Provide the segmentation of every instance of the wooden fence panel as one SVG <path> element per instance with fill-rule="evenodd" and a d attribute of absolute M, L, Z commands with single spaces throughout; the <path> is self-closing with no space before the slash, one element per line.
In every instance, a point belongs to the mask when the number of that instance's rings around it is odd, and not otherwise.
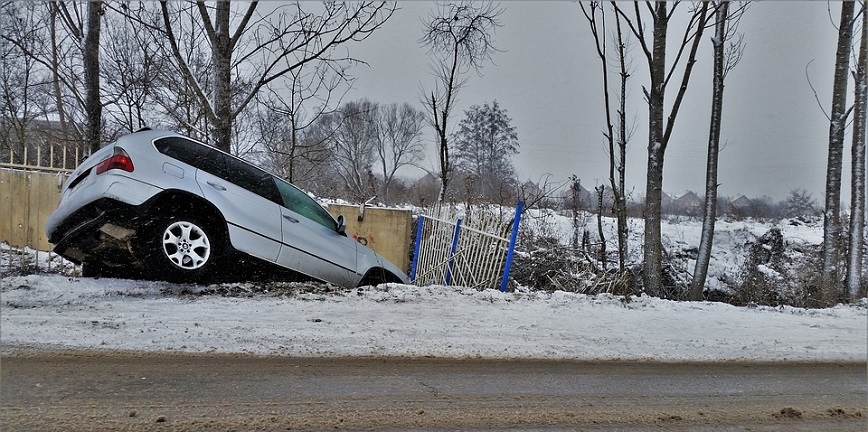
<path fill-rule="evenodd" d="M 14 247 L 29 247 L 34 249 L 46 251 L 52 248 L 44 231 L 45 221 L 58 204 L 62 184 L 66 177 L 65 173 L 52 173 L 0 168 L 0 242 L 5 242 Z"/>

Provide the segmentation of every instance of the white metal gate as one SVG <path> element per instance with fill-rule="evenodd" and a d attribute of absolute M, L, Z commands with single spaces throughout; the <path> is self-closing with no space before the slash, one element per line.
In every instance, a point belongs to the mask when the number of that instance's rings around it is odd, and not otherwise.
<path fill-rule="evenodd" d="M 504 222 L 500 216 L 483 210 L 461 213 L 449 208 L 438 208 L 419 216 L 411 275 L 412 282 L 418 285 L 444 284 L 481 288 L 499 288 L 505 290 L 523 204 L 520 203 L 511 222 Z"/>

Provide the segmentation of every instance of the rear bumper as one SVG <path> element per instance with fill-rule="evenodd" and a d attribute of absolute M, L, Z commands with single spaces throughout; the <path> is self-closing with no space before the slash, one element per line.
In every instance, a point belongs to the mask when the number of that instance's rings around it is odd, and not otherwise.
<path fill-rule="evenodd" d="M 137 262 L 133 253 L 132 239 L 142 223 L 141 215 L 146 214 L 140 206 L 135 206 L 104 197 L 78 210 L 59 223 L 53 231 L 47 233 L 56 253 L 76 263 L 88 261 L 101 261 L 119 264 L 128 264 Z"/>

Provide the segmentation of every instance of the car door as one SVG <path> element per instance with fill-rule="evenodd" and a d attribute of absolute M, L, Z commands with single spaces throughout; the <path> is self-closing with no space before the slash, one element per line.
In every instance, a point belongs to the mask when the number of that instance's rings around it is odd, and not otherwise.
<path fill-rule="evenodd" d="M 280 194 L 283 204 L 280 209 L 282 221 L 283 246 L 280 253 L 279 263 L 313 277 L 342 286 L 354 286 L 362 278 L 357 272 L 357 242 L 338 232 L 336 222 L 327 211 L 308 195 L 292 185 L 274 176 L 275 184 Z"/>
<path fill-rule="evenodd" d="M 250 166 L 243 162 L 216 150 L 211 150 L 205 162 L 201 162 L 196 177 L 205 198 L 216 206 L 224 216 L 226 220 L 232 245 L 235 249 L 272 262 L 277 262 L 283 236 L 280 207 L 275 201 L 276 189 L 268 174 Z"/>

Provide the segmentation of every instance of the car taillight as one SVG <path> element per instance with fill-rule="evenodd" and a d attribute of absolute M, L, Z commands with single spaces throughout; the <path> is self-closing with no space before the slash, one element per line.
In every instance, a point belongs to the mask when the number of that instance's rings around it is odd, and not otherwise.
<path fill-rule="evenodd" d="M 124 150 L 120 148 L 115 148 L 113 155 L 99 163 L 96 167 L 96 174 L 99 175 L 109 170 L 118 169 L 129 172 L 133 172 L 134 168 L 132 160 Z"/>

